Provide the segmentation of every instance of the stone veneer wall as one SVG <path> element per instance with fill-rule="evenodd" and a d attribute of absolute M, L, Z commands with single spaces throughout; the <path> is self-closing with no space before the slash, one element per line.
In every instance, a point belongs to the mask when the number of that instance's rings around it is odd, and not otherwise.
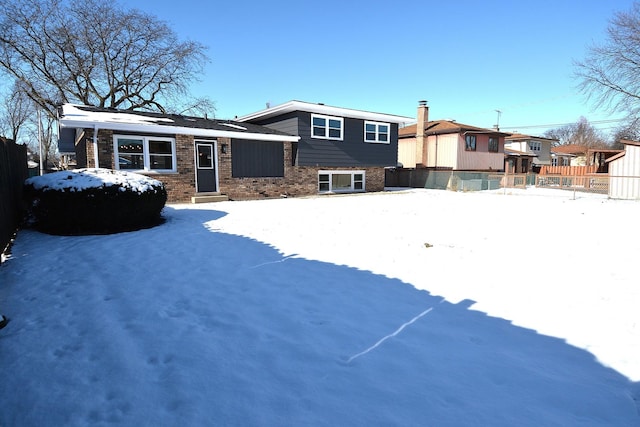
<path fill-rule="evenodd" d="M 318 193 L 317 188 L 318 170 L 364 170 L 366 175 L 365 187 L 367 192 L 384 190 L 385 171 L 383 167 L 353 167 L 349 168 L 292 166 L 292 144 L 284 141 L 284 177 L 276 178 L 233 178 L 231 168 L 231 141 L 227 138 L 217 138 L 219 190 L 221 194 L 227 195 L 231 200 L 243 200 L 314 195 Z M 187 135 L 170 135 L 176 139 L 177 173 L 147 173 L 146 175 L 163 182 L 168 194 L 168 203 L 190 202 L 190 198 L 196 194 L 195 183 L 194 137 Z M 99 130 L 98 135 L 99 163 L 102 168 L 115 169 L 113 151 L 113 130 Z M 95 167 L 92 129 L 87 129 L 84 139 L 77 146 L 77 158 L 83 158 L 86 151 L 86 165 L 77 165 L 81 167 Z M 226 153 L 222 153 L 222 145 L 226 145 Z"/>

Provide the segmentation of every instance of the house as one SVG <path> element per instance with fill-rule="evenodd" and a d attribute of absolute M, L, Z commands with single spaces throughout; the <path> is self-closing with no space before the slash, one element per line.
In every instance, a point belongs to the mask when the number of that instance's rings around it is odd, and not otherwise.
<path fill-rule="evenodd" d="M 617 199 L 627 199 L 636 200 L 640 199 L 640 142 L 636 141 L 622 140 L 625 150 L 607 159 L 609 172 L 609 197 Z"/>
<path fill-rule="evenodd" d="M 297 113 L 299 124 L 294 127 L 291 119 L 265 126 L 252 122 L 273 120 L 277 117 L 263 112 L 236 120 L 216 120 L 178 115 L 117 110 L 66 104 L 58 112 L 61 144 L 72 142 L 78 167 L 99 167 L 131 171 L 151 175 L 163 182 L 167 189 L 169 202 L 212 201 L 221 195 L 233 199 L 251 199 L 267 197 L 293 196 L 342 191 L 376 191 L 384 189 L 383 167 L 395 163 L 398 123 L 410 118 L 363 112 L 319 105 Z M 297 109 L 310 104 L 295 102 L 291 105 Z M 388 150 L 393 150 L 393 156 L 386 155 Z"/>
<path fill-rule="evenodd" d="M 521 151 L 505 146 L 504 150 L 505 152 L 505 165 L 504 169 L 507 173 L 516 174 L 525 174 L 533 172 L 533 167 L 536 156 L 533 152 L 527 151 Z"/>
<path fill-rule="evenodd" d="M 554 139 L 515 133 L 505 138 L 505 151 L 509 150 L 534 156 L 531 159 L 532 162 L 527 169 L 521 165 L 515 169 L 531 171 L 536 173 L 540 171 L 541 166 L 551 166 L 551 147 L 558 143 L 558 140 Z"/>
<path fill-rule="evenodd" d="M 303 102 L 295 100 L 237 118 L 238 122 L 257 125 L 299 136 L 299 141 L 292 143 L 290 163 L 300 182 L 312 183 L 315 191 L 320 193 L 366 191 L 380 191 L 384 189 L 386 167 L 395 167 L 397 162 L 398 140 L 398 130 L 401 125 L 414 121 L 414 118 Z"/>
<path fill-rule="evenodd" d="M 584 145 L 574 144 L 562 145 L 552 148 L 551 153 L 552 161 L 550 166 L 584 166 L 588 167 L 591 173 L 608 173 L 608 161 L 606 160 L 622 152 L 624 150 L 611 149 L 603 147 L 589 147 Z"/>
<path fill-rule="evenodd" d="M 497 131 L 459 123 L 451 120 L 443 120 L 429 121 L 429 109 L 425 100 L 419 102 L 417 114 L 417 123 L 400 129 L 399 136 L 398 162 L 405 168 L 418 168 L 443 169 L 457 171 L 502 171 L 504 167 L 504 150 L 505 138 L 508 134 Z"/>

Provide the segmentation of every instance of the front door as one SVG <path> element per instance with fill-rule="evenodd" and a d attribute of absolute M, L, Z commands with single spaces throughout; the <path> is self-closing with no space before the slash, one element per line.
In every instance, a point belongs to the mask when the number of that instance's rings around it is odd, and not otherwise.
<path fill-rule="evenodd" d="M 196 142 L 196 190 L 198 193 L 217 192 L 217 185 L 215 163 L 215 156 L 214 143 L 204 142 Z"/>

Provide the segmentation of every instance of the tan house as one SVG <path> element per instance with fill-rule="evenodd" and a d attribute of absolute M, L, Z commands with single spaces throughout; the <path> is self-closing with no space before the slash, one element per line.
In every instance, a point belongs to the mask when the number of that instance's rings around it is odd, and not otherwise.
<path fill-rule="evenodd" d="M 399 129 L 398 152 L 398 161 L 402 168 L 425 168 L 442 170 L 467 171 L 502 171 L 504 167 L 504 149 L 505 137 L 509 135 L 498 131 L 459 123 L 451 120 L 429 121 L 429 110 L 426 101 L 420 101 L 417 112 L 417 123 Z"/>
<path fill-rule="evenodd" d="M 588 166 L 593 173 L 608 173 L 608 168 L 607 158 L 608 159 L 622 152 L 623 150 L 604 148 L 591 148 L 584 145 L 575 144 L 559 145 L 551 149 L 551 166 Z"/>
<path fill-rule="evenodd" d="M 525 134 L 515 133 L 505 138 L 505 150 L 508 154 L 509 150 L 516 152 L 523 153 L 528 157 L 531 157 L 531 163 L 527 171 L 539 172 L 541 166 L 551 166 L 551 152 L 552 146 L 558 143 L 558 140 L 536 136 L 527 135 Z M 521 164 L 520 169 L 524 169 Z"/>

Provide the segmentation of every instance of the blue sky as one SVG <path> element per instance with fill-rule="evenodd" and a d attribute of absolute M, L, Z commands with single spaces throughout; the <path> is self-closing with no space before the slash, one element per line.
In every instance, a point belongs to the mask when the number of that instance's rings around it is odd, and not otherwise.
<path fill-rule="evenodd" d="M 404 0 L 393 2 L 373 0 L 366 3 L 330 0 L 322 2 L 260 1 L 208 2 L 184 0 L 178 4 L 165 0 L 134 0 L 126 5 L 149 12 L 166 21 L 184 39 L 196 40 L 208 46 L 211 60 L 200 83 L 194 86 L 194 94 L 207 96 L 216 101 L 218 118 L 230 118 L 263 109 L 267 102 L 276 105 L 293 99 L 351 108 L 415 117 L 417 102 L 423 98 L 429 101 L 431 119 L 452 119 L 477 126 L 490 127 L 496 124 L 500 110 L 500 129 L 541 135 L 547 128 L 534 126 L 572 123 L 584 116 L 594 123 L 619 117 L 595 110 L 576 89 L 573 61 L 583 59 L 588 46 L 604 39 L 607 25 L 615 12 L 630 10 L 633 1 L 588 2 L 568 0 L 526 2 L 500 1 L 470 1 L 444 2 Z M 616 124 L 595 124 L 605 131 Z"/>

